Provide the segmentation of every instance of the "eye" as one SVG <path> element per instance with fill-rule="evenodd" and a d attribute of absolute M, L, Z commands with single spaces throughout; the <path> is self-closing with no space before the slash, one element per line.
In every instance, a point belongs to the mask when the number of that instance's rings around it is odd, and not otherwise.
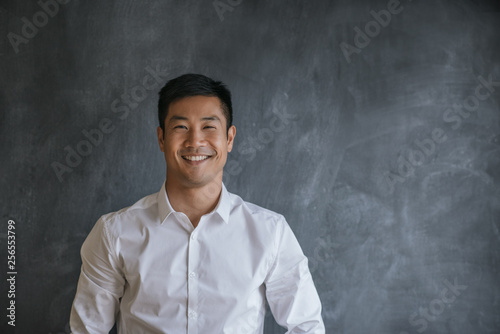
<path fill-rule="evenodd" d="M 187 127 L 183 125 L 178 125 L 173 128 L 176 129 L 178 128 L 181 129 L 187 129 Z"/>
<path fill-rule="evenodd" d="M 206 126 L 203 128 L 208 129 L 215 129 L 215 127 L 213 126 Z"/>

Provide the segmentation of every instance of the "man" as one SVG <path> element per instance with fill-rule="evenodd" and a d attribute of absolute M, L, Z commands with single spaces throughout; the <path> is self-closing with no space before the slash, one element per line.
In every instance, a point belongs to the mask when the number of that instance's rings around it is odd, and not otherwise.
<path fill-rule="evenodd" d="M 242 200 L 239 196 L 229 193 L 222 182 L 223 170 L 227 157 L 233 146 L 236 130 L 232 122 L 231 94 L 223 84 L 201 75 L 187 74 L 170 81 L 161 89 L 158 110 L 160 125 L 157 129 L 159 146 L 165 157 L 167 167 L 166 180 L 158 193 L 145 197 L 130 207 L 102 216 L 93 228 L 82 247 L 82 269 L 72 310 L 70 323 L 73 333 L 108 333 L 116 321 L 119 334 L 159 333 L 178 334 L 263 333 L 266 299 L 277 322 L 288 329 L 288 333 L 324 333 L 320 301 L 308 268 L 307 260 L 283 216 Z"/>

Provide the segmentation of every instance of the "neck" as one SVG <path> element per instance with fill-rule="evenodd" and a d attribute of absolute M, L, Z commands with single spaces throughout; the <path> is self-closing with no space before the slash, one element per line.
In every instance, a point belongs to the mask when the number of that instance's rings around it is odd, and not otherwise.
<path fill-rule="evenodd" d="M 197 226 L 202 216 L 212 211 L 216 207 L 221 195 L 222 187 L 222 180 L 214 180 L 208 184 L 197 187 L 190 187 L 177 184 L 167 177 L 166 186 L 167 196 L 172 207 L 175 211 L 182 212 L 187 215 L 194 227 Z"/>

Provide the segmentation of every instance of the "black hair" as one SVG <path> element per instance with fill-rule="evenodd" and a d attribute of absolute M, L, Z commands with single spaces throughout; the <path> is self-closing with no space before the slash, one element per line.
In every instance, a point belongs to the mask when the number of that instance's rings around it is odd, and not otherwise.
<path fill-rule="evenodd" d="M 216 97 L 220 99 L 222 111 L 225 117 L 228 131 L 232 124 L 232 112 L 231 93 L 222 81 L 216 81 L 206 76 L 199 74 L 190 74 L 192 73 L 182 75 L 167 82 L 163 88 L 159 91 L 158 113 L 158 117 L 161 129 L 165 131 L 164 125 L 170 104 L 185 97 L 198 96 Z"/>

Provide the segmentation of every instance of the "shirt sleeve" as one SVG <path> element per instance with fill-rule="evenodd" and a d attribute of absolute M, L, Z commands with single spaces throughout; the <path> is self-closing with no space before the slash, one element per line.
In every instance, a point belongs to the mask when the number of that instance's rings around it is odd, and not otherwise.
<path fill-rule="evenodd" d="M 285 334 L 325 334 L 325 329 L 321 314 L 321 303 L 308 267 L 308 260 L 303 253 L 298 242 L 291 229 L 283 217 L 279 225 L 277 236 L 277 254 L 272 267 L 265 281 L 266 289 L 266 296 L 272 313 L 277 323 L 289 330 Z"/>
<path fill-rule="evenodd" d="M 93 333 L 91 334 L 108 333 L 114 325 L 119 308 L 119 301 L 123 294 L 125 280 L 121 270 L 113 248 L 110 242 L 105 223 L 101 217 L 98 221 L 86 239 L 81 249 L 82 266 L 75 298 L 72 306 L 70 318 L 70 326 L 73 334 Z"/>

